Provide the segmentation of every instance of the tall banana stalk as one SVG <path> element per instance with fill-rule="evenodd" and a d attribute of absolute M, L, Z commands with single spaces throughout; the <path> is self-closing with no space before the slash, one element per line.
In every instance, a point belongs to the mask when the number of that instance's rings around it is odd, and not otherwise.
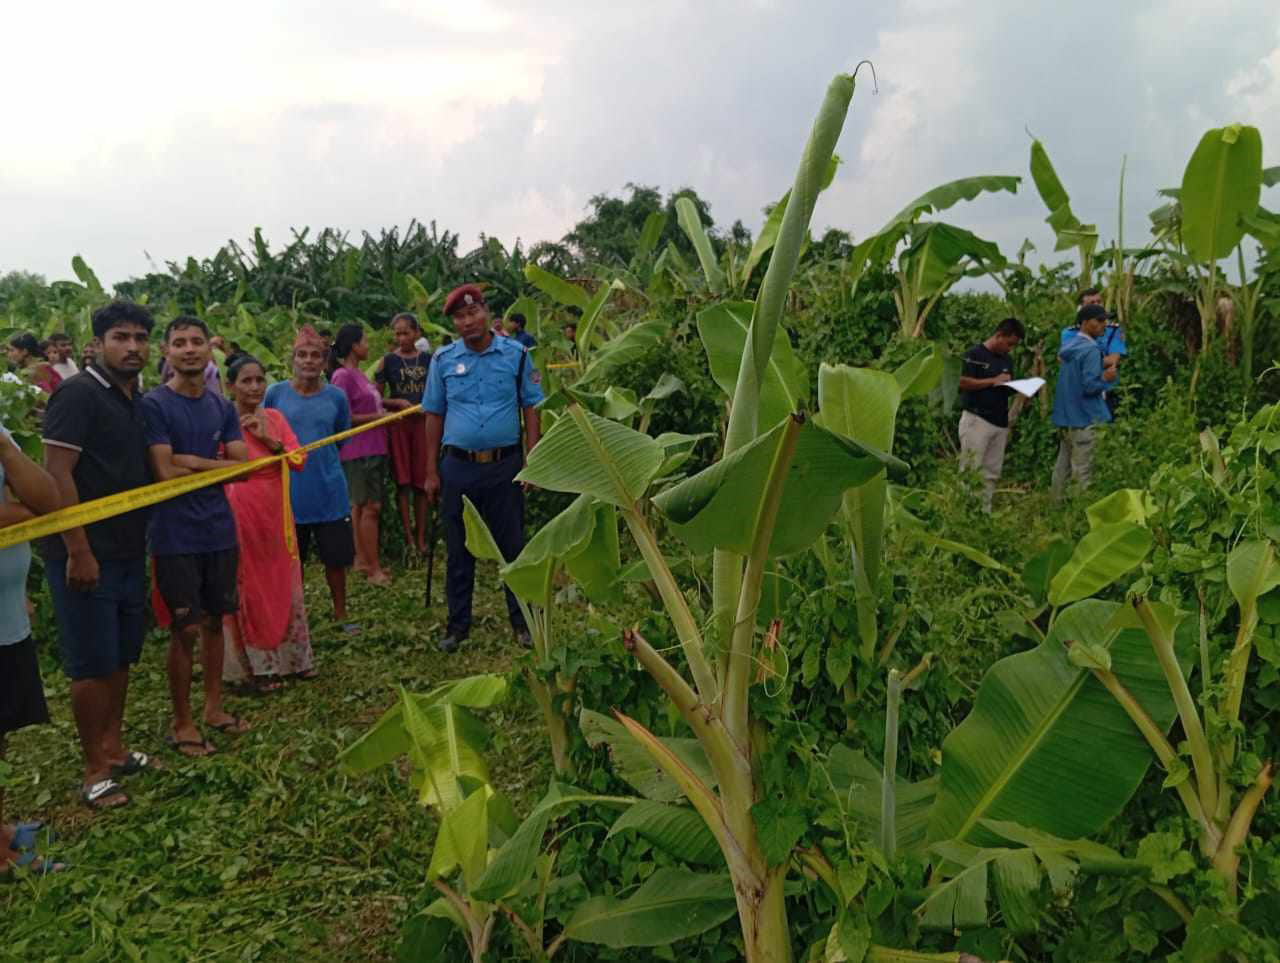
<path fill-rule="evenodd" d="M 662 688 L 704 750 L 714 781 L 708 784 L 648 728 L 618 712 L 616 719 L 694 806 L 719 844 L 733 884 L 746 958 L 751 963 L 789 963 L 792 958 L 783 887 L 788 863 L 769 865 L 751 809 L 761 798 L 756 780 L 757 754 L 768 734 L 753 731 L 748 690 L 755 675 L 757 614 L 767 561 L 774 555 L 801 550 L 813 542 L 839 508 L 844 490 L 866 481 L 894 460 L 837 436 L 794 413 L 777 424 L 761 425 L 761 394 L 789 286 L 812 211 L 854 91 L 854 76 L 841 74 L 831 83 L 804 154 L 747 334 L 731 408 L 724 456 L 717 464 L 653 499 L 684 540 L 715 550 L 715 618 L 711 626 L 714 652 L 663 554 L 648 517 L 646 494 L 665 458 L 657 440 L 571 405 L 533 451 L 520 479 L 544 488 L 591 496 L 614 506 L 633 537 L 677 636 L 689 676 L 634 630 L 623 635 L 626 648 Z M 805 464 L 804 482 L 789 483 L 793 465 Z"/>
<path fill-rule="evenodd" d="M 727 458 L 760 434 L 759 415 L 760 396 L 787 295 L 802 252 L 816 200 L 822 188 L 854 92 L 857 67 L 852 75 L 838 75 L 830 84 L 802 157 L 770 258 L 757 298 L 730 407 L 723 457 Z M 727 640 L 741 589 L 742 557 L 719 549 L 714 555 L 713 582 L 714 638 L 721 643 Z"/>

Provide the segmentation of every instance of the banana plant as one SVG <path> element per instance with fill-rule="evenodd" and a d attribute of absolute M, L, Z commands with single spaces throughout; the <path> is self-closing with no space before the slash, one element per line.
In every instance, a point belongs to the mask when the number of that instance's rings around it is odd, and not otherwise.
<path fill-rule="evenodd" d="M 590 293 L 582 285 L 560 277 L 532 263 L 524 267 L 524 275 L 527 281 L 559 304 L 575 309 L 580 313 L 576 342 L 578 354 L 577 362 L 579 366 L 587 366 L 597 346 L 597 336 L 609 333 L 603 317 L 604 307 L 615 292 L 625 289 L 625 285 L 617 279 L 598 284 L 594 293 Z"/>
<path fill-rule="evenodd" d="M 689 801 L 715 838 L 729 871 L 747 959 L 753 963 L 789 963 L 792 952 L 783 891 L 786 866 L 768 865 L 751 808 L 759 801 L 753 770 L 759 743 L 752 730 L 749 696 L 755 661 L 756 614 L 769 557 L 803 549 L 819 537 L 847 488 L 867 480 L 893 460 L 841 438 L 794 414 L 775 424 L 761 420 L 761 395 L 779 330 L 782 309 L 821 182 L 854 92 L 854 76 L 839 76 L 832 82 L 807 145 L 745 337 L 721 461 L 664 492 L 655 502 L 677 534 L 696 551 L 714 550 L 713 620 L 707 634 L 673 575 L 645 512 L 645 494 L 661 469 L 665 454 L 657 440 L 571 405 L 532 452 L 521 478 L 540 487 L 590 496 L 614 505 L 621 513 L 672 622 L 688 674 L 632 631 L 623 640 L 629 651 L 662 688 L 693 733 L 710 767 L 711 779 L 702 778 L 675 752 L 637 721 L 617 712 L 617 722 Z"/>
<path fill-rule="evenodd" d="M 1181 611 L 1137 593 L 1118 603 L 1092 597 L 1143 563 L 1154 541 L 1146 524 L 1154 506 L 1145 491 L 1121 490 L 1089 507 L 1090 531 L 1066 557 L 1055 548 L 1028 577 L 1042 584 L 1052 609 L 1048 629 L 1035 649 L 999 660 L 982 681 L 970 716 L 944 741 L 940 783 L 929 815 L 927 839 L 937 875 L 918 911 L 923 925 L 947 928 L 983 925 L 988 865 L 1003 905 L 1015 859 L 1028 880 L 1038 838 L 1079 839 L 1097 832 L 1123 809 L 1155 760 L 1165 772 L 1164 787 L 1175 791 L 1197 831 L 1200 854 L 1222 878 L 1229 905 L 1237 898 L 1239 857 L 1258 807 L 1274 781 L 1274 764 L 1261 762 L 1248 787 L 1236 794 L 1228 777 L 1236 763 L 1236 730 L 1258 622 L 1259 599 L 1280 585 L 1275 545 L 1264 537 L 1240 541 L 1225 559 L 1225 582 L 1240 611 L 1236 639 L 1222 667 L 1216 673 L 1201 640 L 1202 708 L 1187 681 L 1198 632 Z M 1080 849 L 1084 871 L 1143 874 L 1141 865 L 1106 863 Z M 1147 883 L 1189 926 L 1194 914 L 1164 886 Z M 1168 733 L 1177 720 L 1186 743 L 1180 752 Z M 1006 849 L 1011 839 L 1034 852 L 1013 856 Z"/>
<path fill-rule="evenodd" d="M 411 761 L 410 782 L 417 790 L 420 804 L 435 808 L 441 817 L 427 878 L 442 897 L 428 912 L 435 917 L 449 920 L 463 931 L 471 959 L 477 963 L 484 958 L 496 919 L 496 906 L 471 896 L 471 891 L 485 873 L 490 835 L 504 838 L 516 830 L 510 804 L 490 786 L 482 748 L 487 736 L 483 725 L 470 710 L 492 707 L 507 698 L 508 684 L 500 675 L 479 675 L 443 684 L 423 695 L 412 694 L 400 687 L 398 700 L 372 728 L 338 755 L 338 764 L 346 773 L 359 774 L 387 765 L 406 755 Z M 460 878 L 452 885 L 446 880 L 455 874 Z"/>
<path fill-rule="evenodd" d="M 678 222 L 697 253 L 708 291 L 716 295 L 731 294 L 738 298 L 744 294 L 756 269 L 776 243 L 791 195 L 789 189 L 768 211 L 766 219 L 747 256 L 740 268 L 731 260 L 727 270 L 721 266 L 695 206 L 690 199 L 681 197 L 676 202 Z M 830 186 L 841 162 L 839 156 L 832 154 L 817 186 L 818 193 Z M 807 247 L 811 239 L 806 234 L 804 246 Z M 730 260 L 734 253 L 732 249 L 728 253 Z"/>
<path fill-rule="evenodd" d="M 572 405 L 532 452 L 520 479 L 544 488 L 575 493 L 612 504 L 620 510 L 673 622 L 692 681 L 637 633 L 628 632 L 623 644 L 663 689 L 692 730 L 706 759 L 710 779 L 700 777 L 684 758 L 634 719 L 614 713 L 624 730 L 679 787 L 711 830 L 727 862 L 749 960 L 785 960 L 791 957 L 781 893 L 786 866 L 770 866 L 764 858 L 751 808 L 759 801 L 753 776 L 758 740 L 752 736 L 748 695 L 754 674 L 756 618 L 766 566 L 771 558 L 803 550 L 816 540 L 840 506 L 843 491 L 897 462 L 827 431 L 800 416 L 790 416 L 734 455 L 666 490 L 652 500 L 671 528 L 696 554 L 725 549 L 746 557 L 740 602 L 728 648 L 717 651 L 710 647 L 660 548 L 645 511 L 646 491 L 661 469 L 664 453 L 656 440 Z"/>
<path fill-rule="evenodd" d="M 1258 210 L 1263 177 L 1261 136 L 1256 127 L 1233 124 L 1206 131 L 1188 162 L 1178 194 L 1181 218 L 1180 238 L 1197 276 L 1195 299 L 1201 322 L 1201 353 L 1209 348 L 1217 322 L 1219 284 L 1218 261 L 1231 255 L 1244 237 L 1247 218 L 1255 215 Z M 1194 398 L 1200 367 L 1198 355 L 1191 381 L 1191 393 Z"/>
<path fill-rule="evenodd" d="M 947 209 L 962 200 L 972 200 L 982 193 L 1005 191 L 1016 193 L 1021 177 L 992 175 L 966 178 L 940 185 L 911 202 L 875 233 L 856 245 L 851 255 L 850 266 L 855 292 L 859 282 L 871 268 L 887 265 L 902 244 L 906 243 L 898 256 L 895 297 L 902 338 L 921 338 L 929 315 L 948 289 L 967 274 L 996 272 L 1006 263 L 997 246 L 962 228 L 940 222 L 920 221 L 922 216 Z"/>
<path fill-rule="evenodd" d="M 463 511 L 467 549 L 478 559 L 494 561 L 499 565 L 499 575 L 515 596 L 529 628 L 537 665 L 526 668 L 525 676 L 546 723 L 555 773 L 562 776 L 570 771 L 566 704 L 573 698 L 574 678 L 556 672 L 549 681 L 539 668 L 555 664 L 559 644 L 555 635 L 556 583 L 559 573 L 566 571 L 576 580 L 588 598 L 599 602 L 613 598 L 620 568 L 616 515 L 613 506 L 582 496 L 538 531 L 514 560 L 507 562 L 474 504 L 464 496 Z"/>
<path fill-rule="evenodd" d="M 892 451 L 898 407 L 905 398 L 928 394 L 941 378 L 943 358 L 934 348 L 928 346 L 894 372 L 827 364 L 820 365 L 818 382 L 819 422 L 833 432 L 886 452 Z M 854 562 L 855 595 L 863 661 L 871 662 L 878 636 L 876 608 L 879 592 L 888 492 L 888 480 L 880 474 L 863 485 L 846 492 L 843 500 L 841 519 Z"/>
<path fill-rule="evenodd" d="M 1046 221 L 1054 232 L 1056 239 L 1055 251 L 1076 249 L 1079 259 L 1078 285 L 1081 289 L 1091 285 L 1094 252 L 1098 243 L 1097 225 L 1081 223 L 1071 209 L 1070 199 L 1055 170 L 1041 141 L 1034 138 L 1030 150 L 1030 171 L 1038 193 L 1049 211 Z"/>
<path fill-rule="evenodd" d="M 655 845 L 686 859 L 692 855 L 689 831 L 658 812 L 631 811 L 639 799 L 595 794 L 553 781 L 546 795 L 520 823 L 507 799 L 492 786 L 482 752 L 488 734 L 468 709 L 490 707 L 505 699 L 509 687 L 502 676 L 482 675 L 447 683 L 422 696 L 400 690 L 398 701 L 371 729 L 340 754 L 338 762 L 347 773 L 362 774 L 408 755 L 420 803 L 438 811 L 439 823 L 426 875 L 428 882 L 440 895 L 410 923 L 406 947 L 415 959 L 442 959 L 455 931 L 460 933 L 473 963 L 486 959 L 497 924 L 505 918 L 536 960 L 551 960 L 569 940 L 617 946 L 655 946 L 700 933 L 731 916 L 735 907 L 725 877 L 673 869 L 660 870 L 625 901 L 608 895 L 589 898 L 569 913 L 558 933 L 549 941 L 545 932 L 547 896 L 555 879 L 556 853 L 543 845 L 551 821 L 573 807 L 595 805 L 622 811 L 610 832 L 637 831 Z"/>

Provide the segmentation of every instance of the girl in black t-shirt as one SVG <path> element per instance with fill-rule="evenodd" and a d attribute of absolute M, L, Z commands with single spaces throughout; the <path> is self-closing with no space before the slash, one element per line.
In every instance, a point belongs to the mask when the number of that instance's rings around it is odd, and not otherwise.
<path fill-rule="evenodd" d="M 392 469 L 397 487 L 397 502 L 404 530 L 420 553 L 426 553 L 425 537 L 427 505 L 425 491 L 426 466 L 425 417 L 416 413 L 388 425 Z M 391 320 L 396 349 L 382 357 L 375 373 L 375 381 L 386 397 L 384 407 L 391 411 L 403 410 L 421 403 L 431 358 L 429 353 L 419 351 L 414 342 L 422 335 L 416 316 L 406 312 L 397 315 Z M 413 517 L 411 526 L 410 511 L 410 490 L 413 494 Z"/>

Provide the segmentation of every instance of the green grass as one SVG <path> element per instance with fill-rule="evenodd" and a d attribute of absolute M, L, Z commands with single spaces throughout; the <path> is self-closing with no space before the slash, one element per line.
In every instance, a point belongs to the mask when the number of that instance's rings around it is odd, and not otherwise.
<path fill-rule="evenodd" d="M 4 920 L 0 960 L 393 960 L 402 921 L 422 887 L 436 827 L 433 815 L 417 805 L 401 771 L 391 767 L 365 777 L 347 778 L 334 767 L 334 757 L 390 705 L 397 685 L 420 691 L 453 677 L 509 669 L 517 657 L 493 567 L 481 566 L 477 579 L 477 622 L 470 640 L 452 657 L 435 649 L 443 617 L 443 568 L 438 565 L 434 606 L 423 609 L 423 568 L 400 570 L 392 588 L 376 589 L 354 576 L 349 614 L 366 628 L 361 636 L 342 637 L 327 619 L 328 601 L 313 565 L 307 592 L 319 677 L 260 699 L 229 697 L 228 708 L 251 722 L 254 731 L 241 736 L 210 735 L 219 752 L 208 759 L 188 760 L 162 748 L 169 715 L 164 663 L 165 635 L 153 632 L 133 677 L 126 718 L 128 745 L 159 756 L 166 769 L 126 780 L 132 804 L 111 813 L 92 813 L 77 801 L 81 765 L 65 680 L 55 665 L 53 638 L 41 637 L 52 724 L 19 732 L 10 739 L 9 817 L 44 819 L 60 837 L 44 851 L 72 868 L 42 879 L 26 876 L 0 888 L 0 915 Z M 522 689 L 504 705 L 485 714 L 493 735 L 493 781 L 523 811 L 544 791 L 550 771 L 537 710 Z"/>

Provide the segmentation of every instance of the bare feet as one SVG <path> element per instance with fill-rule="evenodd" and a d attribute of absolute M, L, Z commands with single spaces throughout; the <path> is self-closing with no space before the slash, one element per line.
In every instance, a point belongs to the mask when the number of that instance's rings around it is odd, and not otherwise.
<path fill-rule="evenodd" d="M 379 570 L 375 572 L 367 575 L 368 580 L 370 584 L 382 587 L 388 586 L 392 584 L 392 580 L 389 574 L 383 570 Z"/>

